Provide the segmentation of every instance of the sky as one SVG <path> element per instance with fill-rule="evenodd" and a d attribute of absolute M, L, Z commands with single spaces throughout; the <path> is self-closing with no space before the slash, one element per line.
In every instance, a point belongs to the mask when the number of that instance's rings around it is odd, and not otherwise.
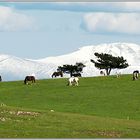
<path fill-rule="evenodd" d="M 84 46 L 95 45 L 105 43 L 112 43 L 119 42 L 134 43 L 140 45 L 140 2 L 0 2 L 0 54 L 4 54 L 13 55 L 21 58 L 38 59 L 66 54 L 73 52 Z"/>

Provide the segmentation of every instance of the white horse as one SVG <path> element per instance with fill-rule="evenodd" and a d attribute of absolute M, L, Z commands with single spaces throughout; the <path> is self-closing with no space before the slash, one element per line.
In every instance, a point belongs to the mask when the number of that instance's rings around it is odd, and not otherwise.
<path fill-rule="evenodd" d="M 73 85 L 78 86 L 79 84 L 79 78 L 77 77 L 70 77 L 68 80 L 68 85 L 71 86 Z"/>
<path fill-rule="evenodd" d="M 121 72 L 118 72 L 117 70 L 116 75 L 117 78 L 121 77 Z"/>

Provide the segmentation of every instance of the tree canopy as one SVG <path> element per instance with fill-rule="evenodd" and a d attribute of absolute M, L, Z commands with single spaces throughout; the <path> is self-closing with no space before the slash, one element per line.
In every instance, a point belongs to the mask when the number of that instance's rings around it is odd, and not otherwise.
<path fill-rule="evenodd" d="M 81 63 L 77 63 L 74 65 L 69 65 L 67 64 L 62 66 L 58 66 L 57 72 L 58 71 L 64 71 L 62 72 L 66 73 L 70 74 L 71 78 L 73 74 L 76 73 L 81 73 L 83 69 L 85 66 L 84 64 L 80 62 Z"/>
<path fill-rule="evenodd" d="M 97 61 L 91 59 L 91 63 L 92 61 L 98 69 L 105 69 L 107 75 L 110 75 L 110 73 L 112 69 L 117 69 L 115 68 L 121 69 L 125 68 L 129 66 L 127 62 L 122 56 L 120 58 L 119 56 L 117 57 L 110 55 L 112 54 L 100 53 L 95 53 L 93 54 L 97 57 Z"/>

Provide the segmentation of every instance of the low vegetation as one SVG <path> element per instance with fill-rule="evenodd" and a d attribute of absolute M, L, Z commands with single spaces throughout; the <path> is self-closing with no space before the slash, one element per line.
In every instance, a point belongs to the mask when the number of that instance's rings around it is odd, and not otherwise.
<path fill-rule="evenodd" d="M 67 86 L 67 78 L 50 79 L 38 80 L 35 84 L 29 85 L 24 85 L 23 81 L 7 82 L 1 82 L 0 85 L 1 90 L 0 91 L 0 138 L 140 138 L 140 94 L 140 89 L 139 91 L 140 84 L 140 80 L 132 81 L 132 75 L 123 75 L 117 79 L 115 76 L 92 77 L 86 78 L 80 78 L 80 82 L 78 87 L 70 86 L 72 87 Z"/>

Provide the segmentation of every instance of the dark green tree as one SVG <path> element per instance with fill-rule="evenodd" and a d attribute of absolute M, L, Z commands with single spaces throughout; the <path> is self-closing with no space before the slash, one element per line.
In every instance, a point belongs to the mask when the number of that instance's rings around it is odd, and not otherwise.
<path fill-rule="evenodd" d="M 67 64 L 62 66 L 58 66 L 57 71 L 64 71 L 62 72 L 66 73 L 70 74 L 71 78 L 73 74 L 76 73 L 81 73 L 83 69 L 85 66 L 84 64 L 80 62 L 81 63 L 77 63 L 74 65 L 69 65 Z"/>
<path fill-rule="evenodd" d="M 127 62 L 122 56 L 120 58 L 119 56 L 117 57 L 112 56 L 111 54 L 101 53 L 95 53 L 93 54 L 97 57 L 97 61 L 91 59 L 91 63 L 92 61 L 98 69 L 105 69 L 107 75 L 110 75 L 111 70 L 114 69 L 120 69 L 127 68 L 129 66 Z"/>

